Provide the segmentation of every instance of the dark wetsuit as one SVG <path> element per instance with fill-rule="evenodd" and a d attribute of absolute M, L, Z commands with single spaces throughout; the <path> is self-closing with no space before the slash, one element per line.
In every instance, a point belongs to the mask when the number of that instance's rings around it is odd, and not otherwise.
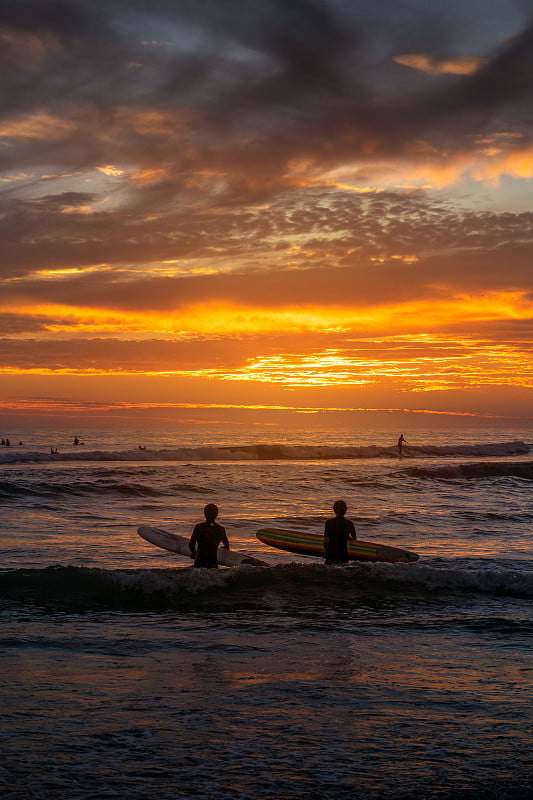
<path fill-rule="evenodd" d="M 196 525 L 189 543 L 189 547 L 192 552 L 196 550 L 195 567 L 214 568 L 218 568 L 217 553 L 218 547 L 221 542 L 228 547 L 229 545 L 224 527 L 215 522 L 210 523 L 206 521 Z"/>
<path fill-rule="evenodd" d="M 339 564 L 348 563 L 348 558 L 347 543 L 350 538 L 356 539 L 355 528 L 353 522 L 342 516 L 337 516 L 326 521 L 325 526 L 324 537 L 329 539 L 328 545 L 324 544 L 325 554 L 325 560 L 326 564 Z"/>

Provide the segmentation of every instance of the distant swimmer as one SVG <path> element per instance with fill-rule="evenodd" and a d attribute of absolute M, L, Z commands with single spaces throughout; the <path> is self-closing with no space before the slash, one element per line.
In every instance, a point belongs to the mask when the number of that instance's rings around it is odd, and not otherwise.
<path fill-rule="evenodd" d="M 218 568 L 217 552 L 220 542 L 225 549 L 229 549 L 229 542 L 224 527 L 215 522 L 218 515 L 218 507 L 214 504 L 209 504 L 204 507 L 205 522 L 199 523 L 194 527 L 193 533 L 189 543 L 189 549 L 192 557 L 195 558 L 194 566 L 202 568 Z"/>
<path fill-rule="evenodd" d="M 402 432 L 398 440 L 398 446 L 399 456 L 401 457 L 403 454 L 403 447 L 404 443 L 407 444 L 407 440 L 404 437 Z"/>
<path fill-rule="evenodd" d="M 345 518 L 347 506 L 344 500 L 339 500 L 334 503 L 333 508 L 336 517 L 327 520 L 325 524 L 324 537 L 324 551 L 326 564 L 343 564 L 349 561 L 347 548 L 347 544 L 350 539 L 355 540 L 356 536 L 355 526 L 352 521 Z"/>

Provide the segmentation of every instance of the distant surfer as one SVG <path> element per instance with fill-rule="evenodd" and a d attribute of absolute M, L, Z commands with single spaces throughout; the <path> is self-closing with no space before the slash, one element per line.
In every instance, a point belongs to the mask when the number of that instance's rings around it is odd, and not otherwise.
<path fill-rule="evenodd" d="M 404 437 L 403 433 L 399 436 L 398 443 L 398 448 L 399 456 L 402 457 L 403 453 L 403 447 L 404 443 L 407 444 L 407 441 Z"/>
<path fill-rule="evenodd" d="M 344 564 L 349 562 L 347 544 L 350 539 L 355 540 L 356 536 L 355 526 L 352 521 L 345 518 L 347 506 L 344 500 L 337 500 L 333 506 L 335 517 L 327 520 L 325 524 L 324 537 L 324 551 L 326 564 Z"/>
<path fill-rule="evenodd" d="M 75 436 L 73 441 L 73 445 L 76 446 L 80 445 L 79 444 L 79 440 L 77 436 Z"/>
<path fill-rule="evenodd" d="M 205 522 L 199 523 L 194 527 L 193 533 L 189 543 L 189 548 L 192 558 L 195 558 L 194 566 L 202 568 L 218 568 L 217 552 L 220 542 L 225 549 L 229 549 L 229 542 L 224 527 L 215 522 L 218 515 L 218 507 L 214 504 L 209 504 L 204 507 Z"/>

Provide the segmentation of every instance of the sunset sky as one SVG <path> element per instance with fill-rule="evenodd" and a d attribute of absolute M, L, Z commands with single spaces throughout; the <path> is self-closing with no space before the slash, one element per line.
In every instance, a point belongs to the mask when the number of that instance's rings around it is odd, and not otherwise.
<path fill-rule="evenodd" d="M 0 0 L 0 308 L 0 399 L 5 415 L 23 420 L 186 418 L 235 418 L 248 407 L 270 413 L 323 409 L 434 412 L 483 418 L 533 418 L 533 210 L 533 3 L 528 0 L 376 0 L 105 0 Z"/>

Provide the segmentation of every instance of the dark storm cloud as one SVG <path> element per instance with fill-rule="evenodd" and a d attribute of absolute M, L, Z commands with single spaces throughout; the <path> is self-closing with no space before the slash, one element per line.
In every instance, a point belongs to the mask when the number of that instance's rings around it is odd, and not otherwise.
<path fill-rule="evenodd" d="M 270 173 L 272 181 L 285 170 L 287 162 L 297 157 L 316 158 L 331 164 L 362 154 L 371 139 L 378 153 L 398 153 L 411 138 L 436 137 L 459 149 L 464 147 L 457 134 L 478 132 L 519 106 L 522 126 L 530 122 L 531 27 L 502 44 L 497 30 L 486 67 L 477 76 L 451 76 L 421 86 L 418 75 L 392 60 L 407 47 L 426 48 L 439 29 L 440 48 L 444 51 L 446 36 L 457 35 L 449 10 L 439 12 L 430 7 L 417 7 L 417 16 L 409 4 L 384 3 L 378 18 L 365 5 L 314 0 L 208 3 L 191 2 L 146 4 L 126 1 L 1 3 L 4 33 L 10 34 L 11 69 L 4 70 L 0 82 L 4 109 L 28 112 L 38 107 L 60 115 L 74 126 L 52 146 L 49 142 L 13 145 L 4 156 L 5 166 L 14 157 L 35 164 L 39 156 L 48 164 L 55 158 L 72 166 L 86 165 L 108 153 L 110 157 L 194 169 L 241 161 L 248 172 Z M 182 113 L 190 124 L 189 149 L 157 133 L 117 130 L 117 109 L 155 108 Z M 39 60 L 15 66 L 12 51 L 21 32 L 40 38 L 43 51 Z M 449 40 L 449 50 L 458 42 Z"/>
<path fill-rule="evenodd" d="M 91 12 L 91 5 L 81 2 L 74 2 L 70 0 L 16 0 L 0 0 L 0 19 L 4 28 L 36 33 L 52 33 L 56 36 L 67 40 L 71 39 L 76 40 L 100 37 L 107 29 L 105 22 L 105 17 Z"/>

